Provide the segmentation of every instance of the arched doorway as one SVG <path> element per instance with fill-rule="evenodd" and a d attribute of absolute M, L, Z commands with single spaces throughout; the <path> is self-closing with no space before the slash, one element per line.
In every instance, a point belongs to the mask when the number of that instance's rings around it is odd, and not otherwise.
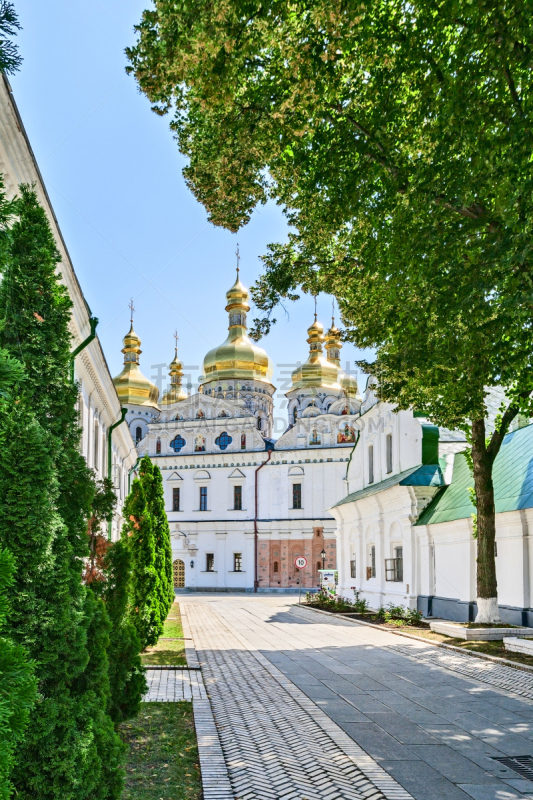
<path fill-rule="evenodd" d="M 184 588 L 185 584 L 185 566 L 184 561 L 180 559 L 176 559 L 173 563 L 173 576 L 174 588 Z"/>

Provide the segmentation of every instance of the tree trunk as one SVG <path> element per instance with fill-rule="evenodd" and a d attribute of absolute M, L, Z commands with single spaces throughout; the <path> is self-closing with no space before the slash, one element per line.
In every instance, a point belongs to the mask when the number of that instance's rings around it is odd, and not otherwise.
<path fill-rule="evenodd" d="M 472 454 L 474 478 L 477 506 L 477 601 L 478 611 L 475 622 L 500 622 L 498 609 L 495 555 L 495 513 L 494 490 L 492 478 L 492 469 L 495 457 L 487 450 L 485 436 L 485 424 L 483 419 L 472 422 Z"/>

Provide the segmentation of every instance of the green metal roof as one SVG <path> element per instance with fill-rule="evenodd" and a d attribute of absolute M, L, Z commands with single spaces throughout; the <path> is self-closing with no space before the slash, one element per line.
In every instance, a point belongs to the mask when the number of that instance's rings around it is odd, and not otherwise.
<path fill-rule="evenodd" d="M 493 476 L 496 512 L 500 513 L 533 507 L 533 425 L 529 425 L 506 435 L 494 465 Z M 473 478 L 463 453 L 455 455 L 452 483 L 441 492 L 420 515 L 416 525 L 435 524 L 470 517 L 476 510 L 471 503 L 468 489 L 474 485 Z"/>
<path fill-rule="evenodd" d="M 352 493 L 331 507 L 334 508 L 347 503 L 353 502 L 378 493 L 397 485 L 414 486 L 442 486 L 444 482 L 443 476 L 439 465 L 420 465 L 390 477 L 376 484 L 372 484 L 361 490 Z"/>

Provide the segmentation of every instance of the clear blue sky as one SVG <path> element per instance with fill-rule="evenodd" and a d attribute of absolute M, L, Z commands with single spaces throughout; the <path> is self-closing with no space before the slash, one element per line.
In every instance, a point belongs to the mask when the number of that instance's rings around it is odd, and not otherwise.
<path fill-rule="evenodd" d="M 173 355 L 173 332 L 178 328 L 180 356 L 194 384 L 200 374 L 203 355 L 226 337 L 225 293 L 234 280 L 236 242 L 241 246 L 241 279 L 249 287 L 261 271 L 260 257 L 269 242 L 285 240 L 287 227 L 280 209 L 273 204 L 256 211 L 249 225 L 235 235 L 207 223 L 206 212 L 187 189 L 181 174 L 184 162 L 168 128 L 169 119 L 152 114 L 148 100 L 138 93 L 133 77 L 126 76 L 124 48 L 134 42 L 133 28 L 149 0 L 52 0 L 14 0 L 23 29 L 16 38 L 24 61 L 20 72 L 9 79 L 87 301 L 100 322 L 98 332 L 113 376 L 122 369 L 121 341 L 128 328 L 130 296 L 135 299 L 135 328 L 142 341 L 141 369 L 149 378 L 157 373 L 152 365 L 168 364 Z M 260 342 L 275 363 L 274 382 L 278 388 L 277 413 L 286 422 L 282 395 L 291 366 L 307 358 L 306 330 L 313 319 L 313 298 L 306 296 L 290 306 L 288 319 L 280 309 L 274 331 Z M 318 301 L 319 319 L 327 326 L 331 316 L 331 297 L 322 294 Z M 352 365 L 359 352 L 352 345 L 344 345 L 342 356 Z M 275 436 L 279 435 L 284 424 L 279 420 Z"/>

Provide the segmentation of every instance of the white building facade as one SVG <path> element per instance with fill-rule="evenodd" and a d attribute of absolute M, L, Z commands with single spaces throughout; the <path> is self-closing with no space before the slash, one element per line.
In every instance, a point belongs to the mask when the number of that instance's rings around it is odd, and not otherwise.
<path fill-rule="evenodd" d="M 248 292 L 238 278 L 227 294 L 228 334 L 225 342 L 205 355 L 199 392 L 188 398 L 181 385 L 183 369 L 176 352 L 170 367 L 171 387 L 159 402 L 160 414 L 148 421 L 146 435 L 137 446 L 139 455 L 147 454 L 162 469 L 175 563 L 175 586 L 195 590 L 291 591 L 318 586 L 320 569 L 336 567 L 335 518 L 326 509 L 345 496 L 348 461 L 355 442 L 353 424 L 361 404 L 355 380 L 340 369 L 340 337 L 334 324 L 325 336 L 317 319 L 308 330 L 309 356 L 292 374 L 292 388 L 287 392 L 289 420 L 286 432 L 276 441 L 270 438 L 273 425 L 273 401 L 272 366 L 266 353 L 247 337 Z M 148 404 L 156 387 L 137 373 L 128 388 L 124 370 L 115 380 L 123 404 L 132 412 L 139 408 L 139 390 L 143 387 Z M 132 347 L 140 352 L 140 339 L 131 330 L 124 341 L 125 358 Z M 300 573 L 293 563 L 299 555 L 307 558 L 307 567 Z"/>

